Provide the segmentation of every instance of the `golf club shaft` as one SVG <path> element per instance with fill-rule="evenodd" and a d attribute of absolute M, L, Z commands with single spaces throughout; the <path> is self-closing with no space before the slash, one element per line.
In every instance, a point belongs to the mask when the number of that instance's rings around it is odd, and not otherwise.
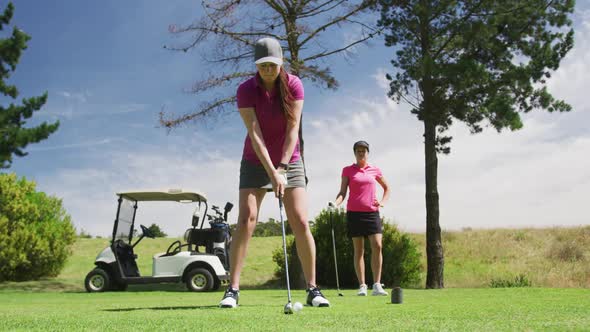
<path fill-rule="evenodd" d="M 286 238 L 286 234 L 284 221 L 283 214 L 283 204 L 282 195 L 279 195 L 279 210 L 282 229 L 283 252 L 284 252 L 285 267 L 286 279 L 288 294 L 288 303 L 291 303 L 291 297 L 290 282 L 288 264 L 287 251 Z"/>
<path fill-rule="evenodd" d="M 331 231 L 333 247 L 334 260 L 335 266 L 335 270 L 337 286 L 338 291 L 340 294 L 339 281 L 338 270 L 337 259 L 335 242 L 335 238 L 334 231 L 332 215 L 332 211 L 330 211 L 330 217 Z"/>

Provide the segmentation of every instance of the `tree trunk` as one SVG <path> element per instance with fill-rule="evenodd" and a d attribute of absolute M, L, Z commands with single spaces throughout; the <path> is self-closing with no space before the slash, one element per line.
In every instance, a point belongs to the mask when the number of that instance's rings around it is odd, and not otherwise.
<path fill-rule="evenodd" d="M 424 121 L 425 139 L 425 172 L 426 192 L 425 196 L 426 200 L 426 242 L 427 264 L 427 271 L 426 288 L 444 288 L 444 260 L 442 243 L 441 238 L 441 231 L 439 223 L 439 196 L 437 188 L 437 168 L 438 164 L 436 148 L 436 126 L 431 119 L 426 118 Z"/>
<path fill-rule="evenodd" d="M 436 126 L 439 120 L 435 110 L 436 105 L 434 94 L 433 68 L 434 62 L 431 56 L 431 46 L 432 30 L 430 25 L 431 5 L 430 0 L 420 0 L 421 8 L 420 26 L 422 67 L 423 78 L 419 85 L 423 95 L 422 110 L 422 119 L 424 123 L 425 175 L 426 191 L 425 195 L 426 207 L 426 237 L 427 273 L 426 288 L 444 288 L 443 276 L 444 264 L 443 249 L 441 239 L 441 232 L 439 224 L 439 197 L 437 187 L 437 170 L 438 164 L 436 146 L 437 139 L 436 134 Z"/>

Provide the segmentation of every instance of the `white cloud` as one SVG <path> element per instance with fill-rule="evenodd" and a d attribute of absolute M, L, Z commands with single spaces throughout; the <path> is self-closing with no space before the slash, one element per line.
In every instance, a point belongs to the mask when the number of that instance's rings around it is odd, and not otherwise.
<path fill-rule="evenodd" d="M 574 47 L 566 56 L 562 62 L 559 70 L 555 72 L 548 84 L 549 90 L 553 92 L 560 98 L 564 98 L 569 102 L 580 106 L 584 105 L 586 100 L 586 96 L 584 92 L 590 84 L 590 78 L 588 74 L 590 71 L 590 10 L 583 12 L 577 12 L 576 16 L 582 20 L 575 27 L 575 38 Z"/>
<path fill-rule="evenodd" d="M 32 147 L 27 150 L 32 152 L 37 151 L 47 151 L 54 150 L 71 149 L 84 148 L 112 143 L 115 139 L 105 138 L 106 139 L 101 139 L 93 141 L 87 141 L 87 142 L 67 144 L 54 146 L 50 146 Z"/>
<path fill-rule="evenodd" d="M 93 166 L 82 168 L 65 168 L 58 170 L 53 176 L 38 179 L 39 186 L 44 191 L 62 198 L 67 211 L 71 214 L 75 225 L 79 230 L 83 229 L 91 234 L 110 235 L 116 210 L 116 192 L 135 190 L 181 188 L 185 190 L 193 190 L 204 193 L 211 203 L 223 207 L 226 201 L 237 202 L 237 181 L 239 166 L 239 156 L 234 159 L 228 159 L 223 151 L 211 149 L 212 141 L 204 136 L 182 144 L 172 144 L 161 146 L 134 146 L 130 144 L 121 144 L 119 148 L 110 147 L 101 151 L 101 155 Z M 161 226 L 164 231 L 173 236 L 182 234 L 190 225 L 193 206 L 168 203 L 143 203 L 138 210 L 138 222 L 148 226 L 155 223 Z M 234 212 L 237 218 L 237 208 Z"/>
<path fill-rule="evenodd" d="M 379 88 L 386 90 L 389 88 L 389 83 L 390 83 L 387 79 L 385 75 L 388 73 L 387 69 L 383 68 L 377 68 L 376 73 L 372 76 L 375 80 Z"/>
<path fill-rule="evenodd" d="M 120 114 L 145 111 L 149 106 L 150 105 L 138 103 L 130 103 L 128 104 L 116 105 L 112 107 L 112 110 L 104 111 L 106 112 L 101 112 L 101 114 L 106 115 L 116 114 Z"/>
<path fill-rule="evenodd" d="M 85 103 L 87 102 L 87 98 L 90 94 L 87 92 L 77 92 L 63 91 L 59 91 L 58 90 L 57 95 L 64 97 L 66 100 L 78 103 Z"/>

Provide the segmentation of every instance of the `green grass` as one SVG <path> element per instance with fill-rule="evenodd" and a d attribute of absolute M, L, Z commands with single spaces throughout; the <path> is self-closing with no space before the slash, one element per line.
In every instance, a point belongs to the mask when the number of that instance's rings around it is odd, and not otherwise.
<path fill-rule="evenodd" d="M 216 307 L 222 293 L 195 293 L 168 291 L 89 294 L 85 293 L 47 293 L 0 291 L 0 330 L 32 331 L 37 330 L 202 330 L 210 331 L 235 330 L 285 331 L 318 330 L 345 331 L 422 330 L 510 331 L 519 330 L 588 330 L 590 326 L 590 289 L 560 289 L 520 288 L 516 289 L 455 289 L 433 290 L 404 290 L 404 304 L 389 304 L 389 297 L 356 297 L 353 290 L 344 290 L 345 297 L 337 297 L 335 290 L 324 290 L 334 306 L 330 308 L 311 308 L 306 306 L 302 311 L 293 315 L 285 315 L 281 312 L 286 301 L 286 290 L 241 290 L 241 306 L 236 309 L 221 309 Z M 304 301 L 304 291 L 296 290 L 293 295 L 295 301 Z"/>

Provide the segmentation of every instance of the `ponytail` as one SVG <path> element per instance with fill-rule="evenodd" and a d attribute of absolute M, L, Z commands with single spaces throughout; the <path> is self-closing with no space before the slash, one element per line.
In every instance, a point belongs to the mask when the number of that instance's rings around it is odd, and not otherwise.
<path fill-rule="evenodd" d="M 294 98 L 289 88 L 288 81 L 288 75 L 286 71 L 281 67 L 278 81 L 279 89 L 279 95 L 281 106 L 288 123 L 292 123 L 296 121 L 294 113 Z"/>

